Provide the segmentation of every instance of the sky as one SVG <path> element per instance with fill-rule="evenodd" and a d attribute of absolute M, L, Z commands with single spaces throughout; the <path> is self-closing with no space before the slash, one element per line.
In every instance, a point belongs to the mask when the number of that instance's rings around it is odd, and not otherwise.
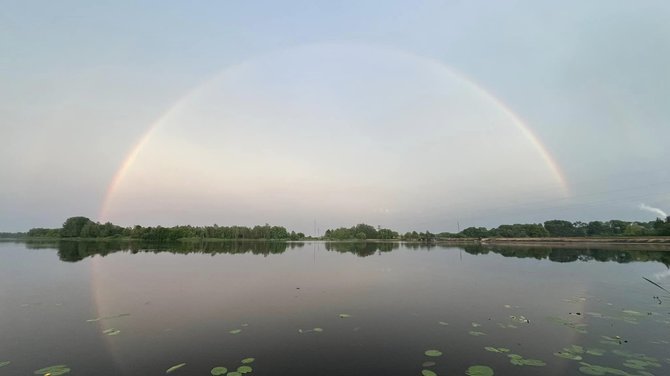
<path fill-rule="evenodd" d="M 531 1 L 237 1 L 215 2 L 137 1 L 92 2 L 76 1 L 0 1 L 0 191 L 0 231 L 24 231 L 32 227 L 59 227 L 67 217 L 78 215 L 122 225 L 231 224 L 277 224 L 310 234 L 362 222 L 401 230 L 455 231 L 471 226 L 493 227 L 505 223 L 537 223 L 552 219 L 650 221 L 670 211 L 670 23 L 670 4 L 664 1 L 564 1 L 559 3 Z"/>

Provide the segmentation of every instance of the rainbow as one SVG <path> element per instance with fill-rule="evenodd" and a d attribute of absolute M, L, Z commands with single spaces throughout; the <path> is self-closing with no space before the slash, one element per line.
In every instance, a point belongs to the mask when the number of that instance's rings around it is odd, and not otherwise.
<path fill-rule="evenodd" d="M 419 56 L 405 52 L 386 48 L 374 47 L 365 45 L 364 48 L 381 50 L 400 56 L 418 60 L 431 66 L 437 71 L 466 83 L 478 96 L 494 105 L 505 114 L 539 154 L 553 176 L 559 184 L 564 198 L 569 195 L 570 189 L 564 174 L 559 164 L 539 138 L 525 122 L 505 103 L 473 80 L 449 66 L 435 59 Z M 257 60 L 245 62 L 224 69 L 207 81 L 195 87 L 182 97 L 153 123 L 148 128 L 142 135 L 139 140 L 130 150 L 113 176 L 106 190 L 99 212 L 98 219 L 102 222 L 109 220 L 108 216 L 111 204 L 116 192 L 130 169 L 146 145 L 161 126 L 190 99 L 205 88 L 230 74 L 236 68 L 240 68 Z M 310 44 L 289 49 L 292 50 L 327 46 L 351 46 L 348 44 Z"/>

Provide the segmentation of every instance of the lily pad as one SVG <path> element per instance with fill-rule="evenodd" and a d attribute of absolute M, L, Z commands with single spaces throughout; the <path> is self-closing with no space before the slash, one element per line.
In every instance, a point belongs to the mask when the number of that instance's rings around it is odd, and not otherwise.
<path fill-rule="evenodd" d="M 247 358 L 246 358 L 241 361 L 241 363 L 245 364 L 249 364 L 255 361 L 255 358 L 251 357 Z"/>
<path fill-rule="evenodd" d="M 486 335 L 486 333 L 479 331 L 469 331 L 469 334 L 473 336 L 481 336 Z"/>
<path fill-rule="evenodd" d="M 564 351 L 573 353 L 574 354 L 582 354 L 584 353 L 584 349 L 582 346 L 574 345 L 569 346 L 571 347 L 565 348 L 564 347 Z"/>
<path fill-rule="evenodd" d="M 510 351 L 509 349 L 500 347 L 498 348 L 488 346 L 484 348 L 484 349 L 491 352 L 500 353 L 505 353 Z"/>
<path fill-rule="evenodd" d="M 426 367 L 424 368 L 435 366 L 436 364 L 436 362 L 431 361 L 427 361 L 423 363 L 422 362 L 422 367 Z"/>
<path fill-rule="evenodd" d="M 442 352 L 438 350 L 430 349 L 432 350 L 428 350 L 423 353 L 427 356 L 432 357 L 438 357 L 442 355 Z"/>
<path fill-rule="evenodd" d="M 323 332 L 323 329 L 318 327 L 312 329 L 314 330 L 312 331 L 317 332 Z"/>
<path fill-rule="evenodd" d="M 237 368 L 237 372 L 241 374 L 244 374 L 252 372 L 252 367 L 245 365 L 244 365 Z"/>
<path fill-rule="evenodd" d="M 522 366 L 546 366 L 546 363 L 540 360 L 534 359 L 528 359 L 524 358 L 520 355 L 516 354 L 508 354 L 509 359 L 510 357 L 510 361 L 513 365 Z"/>
<path fill-rule="evenodd" d="M 341 318 L 348 318 L 352 316 L 349 314 L 344 313 L 340 313 L 339 316 Z"/>
<path fill-rule="evenodd" d="M 218 376 L 225 375 L 228 371 L 226 367 L 222 367 L 218 366 L 220 367 L 215 367 L 210 371 L 211 375 L 216 376 Z"/>
<path fill-rule="evenodd" d="M 601 349 L 597 348 L 589 348 L 586 350 L 586 354 L 597 356 L 601 356 L 605 354 L 606 350 Z"/>
<path fill-rule="evenodd" d="M 487 366 L 481 365 L 476 365 L 468 368 L 466 372 L 466 375 L 471 376 L 490 376 L 494 375 L 494 373 L 493 369 Z"/>
<path fill-rule="evenodd" d="M 473 327 L 481 327 L 482 325 L 480 323 L 472 322 L 471 325 Z"/>
<path fill-rule="evenodd" d="M 426 369 L 425 369 L 421 371 L 421 374 L 424 376 L 436 376 L 438 375 L 434 372 L 430 370 Z"/>
<path fill-rule="evenodd" d="M 447 322 L 439 321 L 438 324 L 445 326 L 449 325 Z"/>
<path fill-rule="evenodd" d="M 173 372 L 187 365 L 185 364 L 187 363 L 182 363 L 175 365 L 171 367 L 166 370 L 166 374 L 169 373 Z"/>
<path fill-rule="evenodd" d="M 11 361 L 3 361 L 1 362 L 0 363 L 0 367 L 3 367 L 8 365 L 11 364 Z"/>
<path fill-rule="evenodd" d="M 55 370 L 45 375 L 52 376 L 58 376 L 70 373 L 71 369 L 69 368 L 60 368 L 62 369 Z"/>
<path fill-rule="evenodd" d="M 622 376 L 631 376 L 627 372 L 614 368 L 590 364 L 585 362 L 579 363 L 582 365 L 579 369 L 579 371 L 585 374 L 590 375 L 603 375 L 610 374 Z"/>
<path fill-rule="evenodd" d="M 585 334 L 588 333 L 584 328 L 588 326 L 587 324 L 575 322 L 558 317 L 549 317 L 548 319 L 553 322 L 570 328 L 581 334 Z"/>
<path fill-rule="evenodd" d="M 235 335 L 241 333 L 242 330 L 240 329 L 233 329 L 235 330 L 230 330 L 229 333 Z"/>
<path fill-rule="evenodd" d="M 56 375 L 56 372 L 64 372 L 62 373 L 58 373 L 58 376 L 59 375 L 70 372 L 70 368 L 69 368 L 65 365 L 53 365 L 55 366 L 51 366 L 47 367 L 34 371 L 34 374 L 41 375 L 49 374 L 54 375 Z"/>
<path fill-rule="evenodd" d="M 520 316 L 510 315 L 509 318 L 514 321 L 516 321 L 522 323 L 528 323 L 530 322 L 525 316 L 521 315 Z"/>
<path fill-rule="evenodd" d="M 107 335 L 110 336 L 115 336 L 119 334 L 120 334 L 121 331 L 117 329 L 113 328 L 108 328 L 110 329 L 103 330 L 103 332 L 102 333 Z"/>
<path fill-rule="evenodd" d="M 577 360 L 578 361 L 583 359 L 582 356 L 569 352 L 561 351 L 563 352 L 555 352 L 554 355 L 561 358 L 573 360 Z"/>
<path fill-rule="evenodd" d="M 102 320 L 106 320 L 124 317 L 130 316 L 130 313 L 122 313 L 120 314 L 108 316 L 98 317 L 93 319 L 89 319 L 85 321 L 87 322 L 97 322 Z"/>

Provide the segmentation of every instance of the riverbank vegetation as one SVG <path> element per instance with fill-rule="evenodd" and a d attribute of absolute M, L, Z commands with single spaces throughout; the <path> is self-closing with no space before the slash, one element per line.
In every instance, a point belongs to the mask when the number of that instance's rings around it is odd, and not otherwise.
<path fill-rule="evenodd" d="M 438 233 L 412 231 L 401 234 L 394 230 L 363 224 L 326 230 L 325 234 L 317 239 L 338 241 L 353 240 L 396 240 L 426 242 L 453 239 L 514 238 L 556 238 L 670 236 L 670 217 L 647 222 L 633 222 L 618 220 L 582 222 L 572 222 L 564 220 L 551 220 L 535 224 L 505 224 L 494 228 L 476 227 L 469 227 L 457 233 L 444 232 Z M 120 239 L 139 240 L 151 242 L 169 242 L 189 240 L 266 240 L 295 241 L 315 238 L 309 238 L 303 233 L 288 230 L 283 226 L 257 225 L 252 227 L 242 226 L 196 226 L 186 225 L 169 227 L 155 226 L 144 227 L 137 225 L 130 227 L 122 227 L 109 222 L 103 223 L 94 222 L 86 217 L 79 216 L 68 218 L 60 228 L 32 228 L 26 233 L 0 233 L 0 239 L 34 239 L 38 238 L 59 239 Z"/>
<path fill-rule="evenodd" d="M 71 239 L 78 238 L 85 239 L 108 238 L 123 238 L 153 242 L 168 242 L 192 239 L 198 240 L 207 239 L 238 240 L 299 240 L 307 238 L 303 233 L 288 230 L 282 226 L 258 225 L 253 227 L 241 226 L 195 226 L 187 225 L 168 227 L 157 226 L 153 227 L 145 227 L 137 225 L 133 227 L 122 227 L 108 222 L 103 224 L 94 222 L 86 217 L 79 216 L 68 218 L 60 229 L 32 228 L 25 234 L 29 238 L 50 238 Z"/>

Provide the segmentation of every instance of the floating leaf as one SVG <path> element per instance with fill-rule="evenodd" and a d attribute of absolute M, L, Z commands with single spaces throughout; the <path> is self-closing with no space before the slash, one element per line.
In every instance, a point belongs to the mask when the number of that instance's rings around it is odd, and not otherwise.
<path fill-rule="evenodd" d="M 3 361 L 1 362 L 0 363 L 0 367 L 3 367 L 8 365 L 11 364 L 11 361 Z"/>
<path fill-rule="evenodd" d="M 606 350 L 601 349 L 597 348 L 588 348 L 586 352 L 586 354 L 597 356 L 601 356 L 605 354 Z"/>
<path fill-rule="evenodd" d="M 247 327 L 250 325 L 247 323 L 243 323 L 239 326 L 243 327 Z"/>
<path fill-rule="evenodd" d="M 584 328 L 588 326 L 587 324 L 574 322 L 558 317 L 549 317 L 548 319 L 553 322 L 556 323 L 566 326 L 572 329 L 581 334 L 586 334 L 587 332 Z"/>
<path fill-rule="evenodd" d="M 471 376 L 490 376 L 494 375 L 494 373 L 493 369 L 487 366 L 481 365 L 476 365 L 468 368 L 466 372 L 466 375 Z"/>
<path fill-rule="evenodd" d="M 175 365 L 171 367 L 166 370 L 166 374 L 169 373 L 173 372 L 187 365 L 185 364 L 187 363 L 182 363 Z"/>
<path fill-rule="evenodd" d="M 431 367 L 436 365 L 436 363 L 432 361 L 427 361 L 423 363 L 422 362 L 422 367 Z"/>
<path fill-rule="evenodd" d="M 231 334 L 235 334 L 233 335 L 241 333 L 242 330 L 240 329 L 233 329 L 235 330 L 230 330 L 229 333 Z"/>
<path fill-rule="evenodd" d="M 473 336 L 481 336 L 486 335 L 486 333 L 479 331 L 469 331 L 469 334 Z"/>
<path fill-rule="evenodd" d="M 526 359 L 521 356 L 522 355 L 514 354 L 508 354 L 509 359 L 510 357 L 510 361 L 513 365 L 524 366 L 546 366 L 546 363 L 540 360 L 534 359 Z"/>
<path fill-rule="evenodd" d="M 323 329 L 318 327 L 317 328 L 313 328 L 313 331 L 316 332 L 323 332 Z"/>
<path fill-rule="evenodd" d="M 436 376 L 438 375 L 434 372 L 430 370 L 426 369 L 425 369 L 421 371 L 421 374 L 424 376 Z"/>
<path fill-rule="evenodd" d="M 255 361 L 255 358 L 251 357 L 247 358 L 246 358 L 241 361 L 241 363 L 245 364 L 249 364 Z"/>
<path fill-rule="evenodd" d="M 102 320 L 106 320 L 130 316 L 130 314 L 128 313 L 123 313 L 119 314 L 110 316 L 98 317 L 93 319 L 89 319 L 85 321 L 87 322 L 97 322 Z"/>
<path fill-rule="evenodd" d="M 218 366 L 220 367 L 215 367 L 210 371 L 211 375 L 216 376 L 224 375 L 228 372 L 227 368 Z"/>
<path fill-rule="evenodd" d="M 577 360 L 578 361 L 583 359 L 582 356 L 569 352 L 555 352 L 554 355 L 561 358 L 573 360 Z"/>
<path fill-rule="evenodd" d="M 601 375 L 610 374 L 624 376 L 631 376 L 627 372 L 618 369 L 596 365 L 593 365 L 585 362 L 581 362 L 582 367 L 579 368 L 579 371 L 585 374 L 590 375 Z"/>
<path fill-rule="evenodd" d="M 513 315 L 509 316 L 509 318 L 514 321 L 516 321 L 522 323 L 529 323 L 529 321 L 525 316 L 521 315 L 522 316 L 516 316 Z"/>
<path fill-rule="evenodd" d="M 579 371 L 585 374 L 590 375 L 605 375 L 605 372 L 601 370 L 594 368 L 585 366 L 581 366 L 579 369 Z"/>
<path fill-rule="evenodd" d="M 237 372 L 241 374 L 244 374 L 252 372 L 252 367 L 244 365 L 237 368 Z"/>
<path fill-rule="evenodd" d="M 59 368 L 61 369 L 55 370 L 45 375 L 52 376 L 58 376 L 66 374 L 70 372 L 72 370 L 69 368 Z"/>
<path fill-rule="evenodd" d="M 427 356 L 432 357 L 438 357 L 442 355 L 442 352 L 438 350 L 430 349 L 432 350 L 428 350 L 423 353 Z"/>
<path fill-rule="evenodd" d="M 482 325 L 478 323 L 474 322 L 471 323 L 472 327 L 481 327 Z"/>
<path fill-rule="evenodd" d="M 339 316 L 341 318 L 348 318 L 352 316 L 349 314 L 344 313 L 340 313 Z"/>
<path fill-rule="evenodd" d="M 523 361 L 524 365 L 533 366 L 546 366 L 546 363 L 541 360 L 535 359 L 524 359 Z"/>
<path fill-rule="evenodd" d="M 569 346 L 571 347 L 565 348 L 564 347 L 564 351 L 565 351 L 577 354 L 582 354 L 584 353 L 584 349 L 582 346 L 574 345 Z"/>
<path fill-rule="evenodd" d="M 439 321 L 438 324 L 445 326 L 449 325 L 447 322 Z"/>
<path fill-rule="evenodd" d="M 102 333 L 107 335 L 110 336 L 115 336 L 119 334 L 120 334 L 121 331 L 117 329 L 113 328 L 111 328 L 103 331 Z"/>
<path fill-rule="evenodd" d="M 484 347 L 484 349 L 491 352 L 500 353 L 505 353 L 510 351 L 509 349 L 500 347 L 498 348 L 487 346 L 488 347 Z"/>
<path fill-rule="evenodd" d="M 67 372 L 71 371 L 70 370 L 66 365 L 53 365 L 55 366 L 51 366 L 47 367 L 34 371 L 34 374 L 41 375 L 39 374 L 44 375 L 49 373 L 53 375 L 55 373 L 53 372 L 58 372 L 63 370 L 67 370 L 66 374 Z"/>

